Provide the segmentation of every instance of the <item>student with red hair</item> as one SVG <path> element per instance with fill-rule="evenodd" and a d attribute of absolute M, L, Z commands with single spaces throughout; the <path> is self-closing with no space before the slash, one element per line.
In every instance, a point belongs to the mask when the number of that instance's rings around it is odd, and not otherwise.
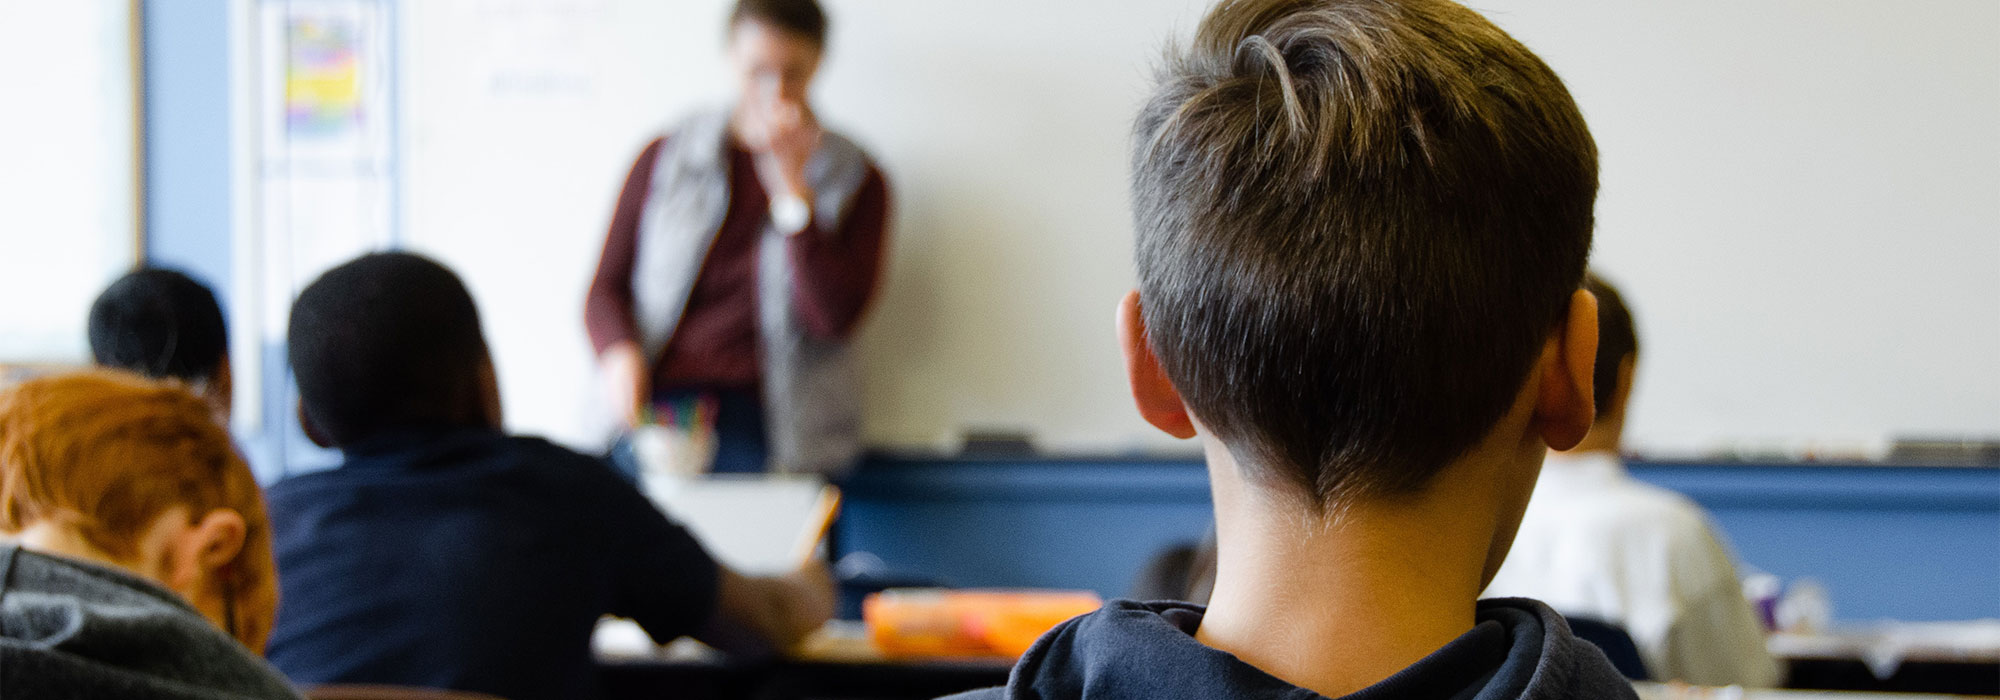
<path fill-rule="evenodd" d="M 283 677 L 257 657 L 271 629 L 277 601 L 277 583 L 263 498 L 251 474 L 205 402 L 182 388 L 118 371 L 102 370 L 35 379 L 0 394 L 0 533 L 8 542 L 0 545 L 0 697 L 241 698 L 296 698 Z"/>

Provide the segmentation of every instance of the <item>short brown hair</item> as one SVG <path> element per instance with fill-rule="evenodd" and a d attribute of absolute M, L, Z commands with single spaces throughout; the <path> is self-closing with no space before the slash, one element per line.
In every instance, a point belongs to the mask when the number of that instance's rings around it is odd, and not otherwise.
<path fill-rule="evenodd" d="M 1590 244 L 1597 179 L 1596 149 L 1582 117 L 1557 75 L 1526 48 L 1476 13 L 1444 0 L 1221 0 L 1186 45 L 1171 49 L 1135 125 L 1133 200 L 1140 295 L 1149 344 L 1191 411 L 1259 476 L 1292 483 L 1325 504 L 1358 494 L 1411 493 L 1484 436 L 1512 404 L 1541 346 L 1561 321 L 1581 281 Z"/>
<path fill-rule="evenodd" d="M 1597 299 L 1599 337 L 1593 375 L 1596 418 L 1604 419 L 1617 408 L 1612 405 L 1617 388 L 1619 368 L 1628 356 L 1636 356 L 1640 350 L 1633 317 L 1617 289 L 1606 280 L 1593 272 L 1587 274 L 1585 286 Z"/>
<path fill-rule="evenodd" d="M 814 0 L 738 0 L 730 15 L 729 27 L 734 28 L 742 21 L 753 20 L 811 39 L 817 45 L 824 46 L 826 42 L 828 20 L 820 5 Z"/>
<path fill-rule="evenodd" d="M 186 506 L 192 519 L 224 507 L 236 511 L 246 522 L 245 542 L 232 573 L 238 603 L 276 599 L 269 527 L 261 491 L 227 435 L 203 401 L 174 383 L 151 380 L 119 370 L 95 370 L 28 380 L 0 394 L 0 532 L 15 533 L 43 521 L 66 524 L 97 549 L 116 557 L 131 558 L 145 529 L 173 506 Z M 256 644 L 270 627 L 269 612 L 240 607 L 234 612 L 242 628 L 254 631 L 246 643 Z"/>

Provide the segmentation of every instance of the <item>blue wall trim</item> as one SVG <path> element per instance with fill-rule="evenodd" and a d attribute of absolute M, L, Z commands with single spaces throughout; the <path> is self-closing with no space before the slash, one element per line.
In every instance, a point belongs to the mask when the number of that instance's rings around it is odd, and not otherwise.
<path fill-rule="evenodd" d="M 2000 512 L 2000 468 L 1965 467 L 1637 464 L 1631 468 L 1637 478 L 1684 493 L 1710 509 L 1748 507 L 1771 509 L 1860 509 Z"/>
<path fill-rule="evenodd" d="M 144 132 L 145 153 L 146 259 L 148 264 L 175 267 L 199 277 L 215 290 L 227 314 L 234 305 L 231 269 L 231 223 L 232 215 L 229 3 L 225 0 L 146 0 L 142 6 Z"/>
<path fill-rule="evenodd" d="M 1209 503 L 1206 469 L 1199 461 L 1078 460 L 988 459 L 966 462 L 896 458 L 874 458 L 845 485 L 850 496 L 907 501 L 1062 502 L 1094 502 L 1113 500 L 1128 502 Z"/>
<path fill-rule="evenodd" d="M 1147 559 L 1167 546 L 1204 537 L 1212 519 L 1204 465 L 1195 458 L 953 458 L 874 454 L 850 478 L 838 536 L 841 551 L 870 551 L 895 572 L 929 576 L 960 586 L 1086 588 L 1108 596 L 1122 595 Z M 1790 580 L 1811 577 L 1827 585 L 1842 619 L 1890 618 L 1924 620 L 2000 617 L 2000 468 L 1827 466 L 1756 464 L 1635 464 L 1635 477 L 1684 493 L 1708 510 L 1746 565 Z"/>
<path fill-rule="evenodd" d="M 883 499 L 944 501 L 973 498 L 991 501 L 1089 501 L 1111 499 L 1126 501 L 1208 502 L 1208 487 L 1204 463 L 1194 458 L 991 458 L 961 459 L 876 455 L 849 481 L 848 490 Z M 1741 464 L 1635 463 L 1630 467 L 1635 478 L 1683 493 L 1708 508 L 1933 510 L 2000 512 L 2000 467 L 1832 466 Z"/>

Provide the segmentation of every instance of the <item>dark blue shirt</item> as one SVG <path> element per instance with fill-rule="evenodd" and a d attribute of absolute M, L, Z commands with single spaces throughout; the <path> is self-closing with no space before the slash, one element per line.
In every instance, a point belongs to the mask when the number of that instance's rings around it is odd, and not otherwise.
<path fill-rule="evenodd" d="M 698 631 L 716 610 L 718 567 L 695 540 L 601 462 L 538 439 L 511 437 L 490 431 L 413 433 L 350 447 L 338 469 L 285 479 L 267 492 L 283 597 L 267 657 L 297 684 L 374 683 L 471 690 L 518 700 L 589 698 L 597 694 L 590 639 L 595 622 L 604 614 L 633 618 L 660 642 Z"/>
<path fill-rule="evenodd" d="M 1205 646 L 1194 638 L 1206 610 L 1188 603 L 1112 601 L 1096 612 L 1068 620 L 1040 638 L 1015 666 L 1007 686 L 957 695 L 951 700 L 1206 700 L 1216 698 L 1287 700 L 1320 700 L 1321 695 L 1278 679 L 1226 652 Z M 1635 700 L 1633 689 L 1595 647 L 1572 636 L 1561 617 L 1538 602 L 1522 599 L 1481 600 L 1475 628 L 1387 679 L 1344 697 L 1348 700 Z"/>

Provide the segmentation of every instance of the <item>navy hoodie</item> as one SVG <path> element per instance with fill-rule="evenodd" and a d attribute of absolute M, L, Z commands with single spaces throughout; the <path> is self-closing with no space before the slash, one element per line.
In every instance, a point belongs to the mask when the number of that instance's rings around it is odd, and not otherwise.
<path fill-rule="evenodd" d="M 1007 686 L 953 696 L 954 700 L 1159 700 L 1229 698 L 1305 700 L 1322 696 L 1279 679 L 1224 652 L 1202 645 L 1194 637 L 1205 609 L 1179 602 L 1141 603 L 1121 600 L 1064 623 L 1042 637 L 1014 668 Z M 1571 635 L 1564 619 L 1541 603 L 1524 599 L 1496 599 L 1479 602 L 1475 628 L 1387 679 L 1345 697 L 1350 700 L 1491 700 L 1636 699 L 1633 689 L 1596 647 Z"/>

